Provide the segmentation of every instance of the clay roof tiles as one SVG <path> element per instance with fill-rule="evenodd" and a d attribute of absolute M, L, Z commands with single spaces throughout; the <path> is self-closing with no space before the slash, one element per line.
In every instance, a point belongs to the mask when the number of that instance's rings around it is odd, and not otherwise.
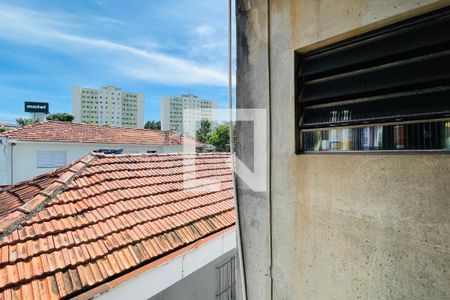
<path fill-rule="evenodd" d="M 72 297 L 151 262 L 178 249 L 232 226 L 235 222 L 232 177 L 227 154 L 182 154 L 90 155 L 63 168 L 14 185 L 0 191 L 0 233 L 0 299 L 58 299 Z M 196 176 L 187 176 L 183 172 L 183 161 L 196 169 Z"/>
<path fill-rule="evenodd" d="M 182 145 L 185 143 L 191 145 L 195 144 L 200 147 L 203 144 L 196 142 L 191 138 L 182 136 L 173 132 L 157 130 L 116 127 L 94 125 L 88 124 L 53 121 L 46 121 L 35 124 L 17 128 L 13 130 L 0 134 L 0 136 L 4 136 L 14 140 L 22 141 L 41 142 L 87 143 L 110 144 L 154 145 Z"/>

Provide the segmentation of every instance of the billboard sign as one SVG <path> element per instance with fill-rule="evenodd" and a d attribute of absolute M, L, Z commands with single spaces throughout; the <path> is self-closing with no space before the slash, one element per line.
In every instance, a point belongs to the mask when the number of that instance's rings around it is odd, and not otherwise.
<path fill-rule="evenodd" d="M 48 103 L 40 102 L 25 102 L 25 112 L 34 113 L 44 113 L 48 114 L 49 112 L 49 105 Z"/>

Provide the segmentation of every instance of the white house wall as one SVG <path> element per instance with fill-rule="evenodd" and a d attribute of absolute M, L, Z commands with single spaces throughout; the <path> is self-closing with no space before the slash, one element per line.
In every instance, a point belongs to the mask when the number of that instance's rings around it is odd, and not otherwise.
<path fill-rule="evenodd" d="M 215 260 L 222 257 L 224 258 L 229 257 L 229 252 L 235 249 L 236 243 L 236 233 L 234 229 L 225 233 L 202 244 L 196 248 L 190 250 L 162 264 L 144 272 L 130 280 L 127 281 L 105 293 L 99 295 L 94 299 L 103 300 L 123 300 L 134 299 L 132 300 L 148 299 L 154 296 L 182 280 L 191 274 L 202 268 Z M 215 274 L 210 274 L 210 276 L 215 276 Z"/>
<path fill-rule="evenodd" d="M 55 169 L 53 168 L 37 168 L 37 151 L 66 151 L 66 162 L 67 164 L 84 156 L 96 149 L 124 149 L 124 153 L 146 153 L 147 151 L 168 152 L 183 152 L 183 145 L 162 146 L 152 145 L 132 145 L 110 144 L 96 144 L 52 143 L 21 142 L 17 142 L 13 149 L 13 183 L 25 180 L 37 175 L 45 173 Z M 6 149 L 9 145 L 5 147 L 3 143 L 0 147 L 0 184 L 11 184 L 11 174 L 8 167 L 10 164 L 10 155 Z"/>

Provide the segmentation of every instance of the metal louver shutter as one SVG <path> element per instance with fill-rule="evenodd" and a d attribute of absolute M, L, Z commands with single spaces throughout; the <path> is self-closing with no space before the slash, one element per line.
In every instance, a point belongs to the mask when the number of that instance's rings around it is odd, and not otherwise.
<path fill-rule="evenodd" d="M 354 151 L 441 150 L 450 151 L 450 7 L 405 21 L 320 49 L 298 55 L 298 72 L 296 80 L 298 99 L 298 125 L 300 129 L 300 152 L 335 151 Z"/>
<path fill-rule="evenodd" d="M 55 168 L 60 167 L 66 165 L 66 151 L 37 151 L 37 168 Z"/>
<path fill-rule="evenodd" d="M 402 120 L 434 117 L 450 114 L 450 11 L 446 9 L 439 12 L 410 20 L 322 49 L 301 55 L 298 75 L 299 101 L 302 128 L 322 127 L 327 125 L 358 124 L 365 122 L 383 122 L 391 120 Z M 352 110 L 352 118 L 343 122 L 331 120 L 329 113 L 334 110 Z"/>

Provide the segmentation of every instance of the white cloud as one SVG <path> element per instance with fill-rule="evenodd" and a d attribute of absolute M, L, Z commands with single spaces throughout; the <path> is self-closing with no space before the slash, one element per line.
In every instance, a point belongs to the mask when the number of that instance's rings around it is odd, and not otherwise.
<path fill-rule="evenodd" d="M 150 82 L 171 85 L 204 85 L 227 86 L 227 73 L 221 64 L 207 65 L 191 60 L 177 57 L 159 52 L 132 46 L 102 38 L 86 36 L 77 32 L 78 28 L 76 16 L 59 12 L 60 11 L 40 12 L 25 8 L 0 3 L 0 39 L 46 47 L 72 55 L 78 55 L 83 54 L 92 60 L 103 65 L 108 66 L 120 73 L 129 77 Z M 197 28 L 198 35 L 210 35 L 214 33 L 214 28 L 205 25 Z"/>
<path fill-rule="evenodd" d="M 215 29 L 211 26 L 207 25 L 201 25 L 203 26 L 199 26 L 194 29 L 195 33 L 201 36 L 205 36 L 214 34 L 215 33 Z"/>

